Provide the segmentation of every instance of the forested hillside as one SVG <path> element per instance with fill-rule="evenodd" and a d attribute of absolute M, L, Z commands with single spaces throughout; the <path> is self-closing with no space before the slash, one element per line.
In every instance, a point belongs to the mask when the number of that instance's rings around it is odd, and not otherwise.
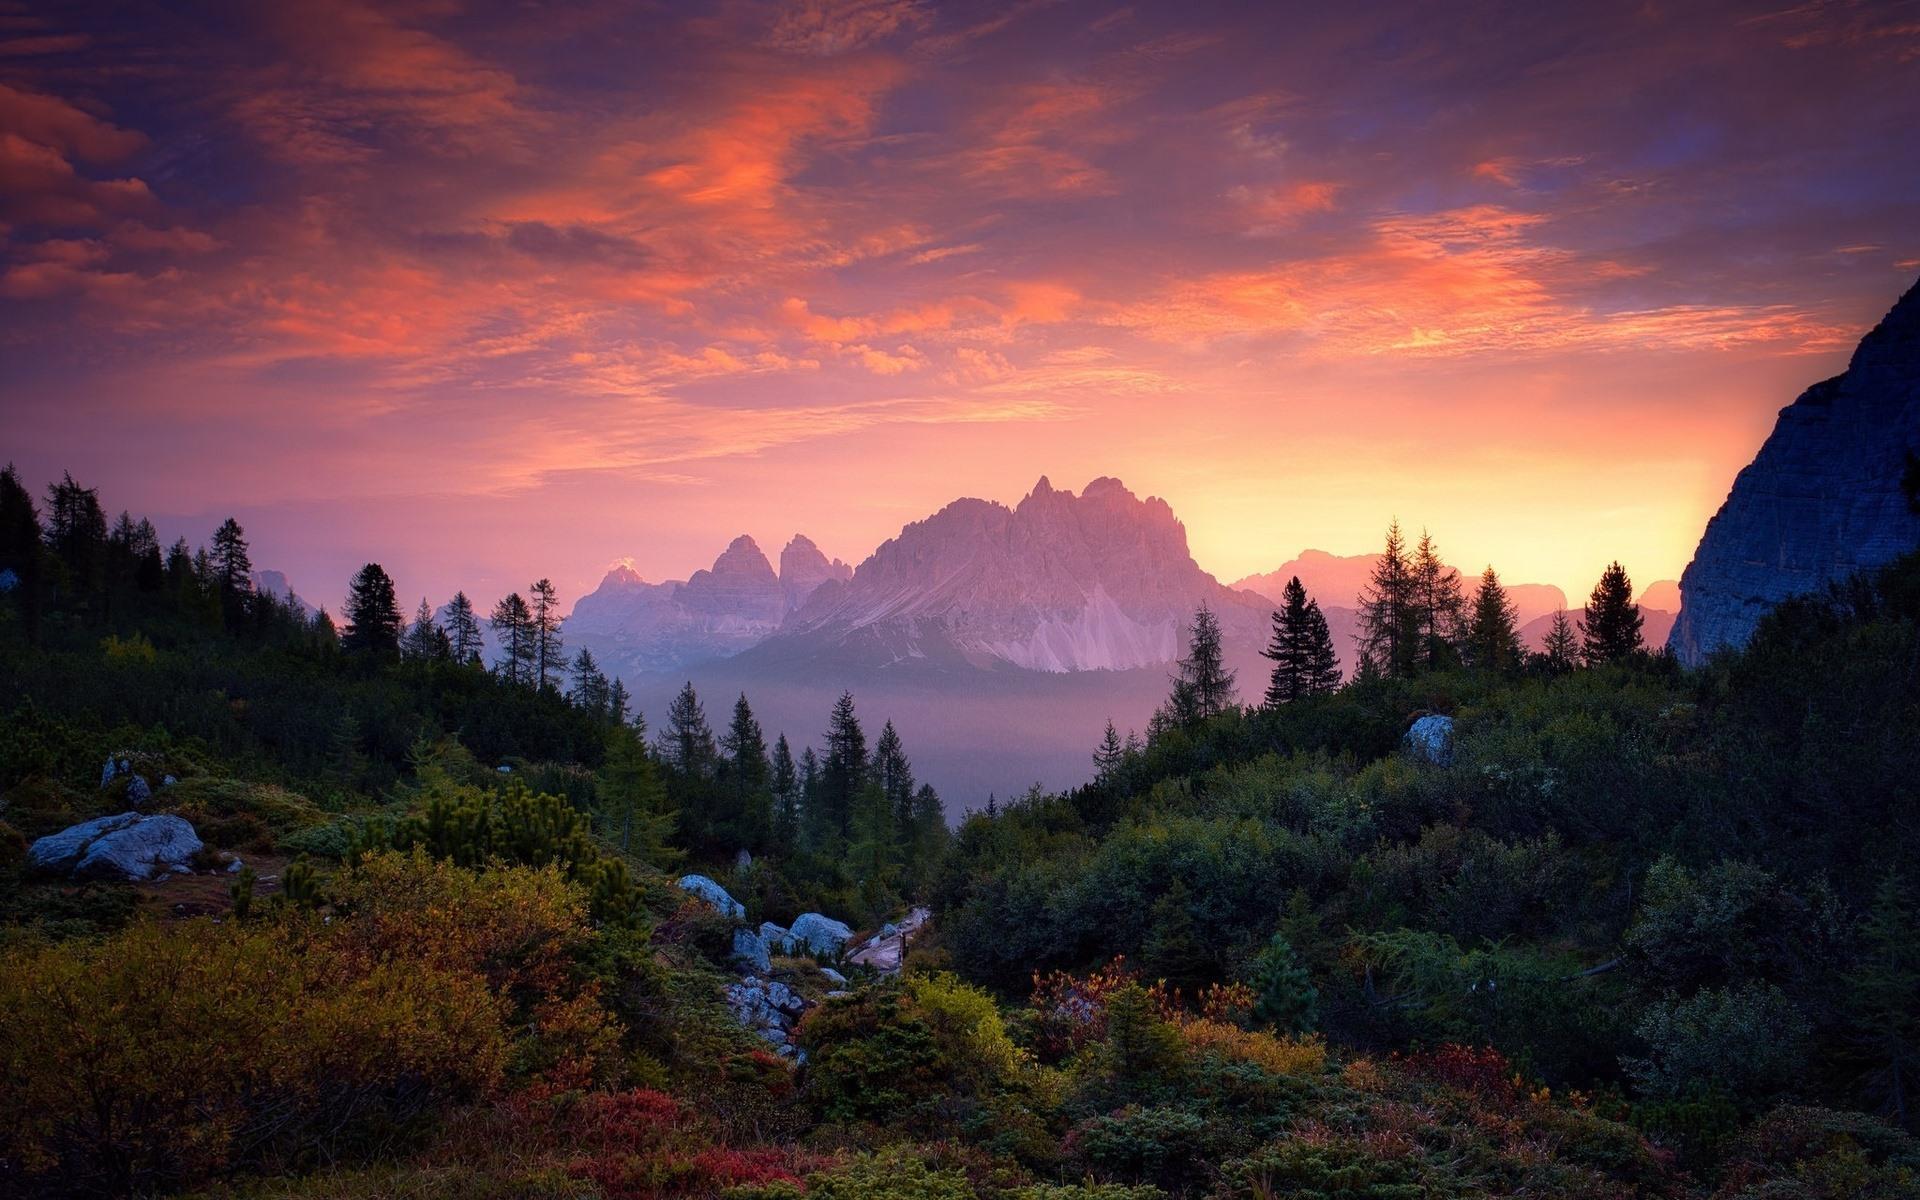
<path fill-rule="evenodd" d="M 1139 737 L 1109 728 L 1079 789 L 986 800 L 950 831 L 894 728 L 848 695 L 809 730 L 762 730 L 747 697 L 683 695 L 644 723 L 588 655 L 567 653 L 543 581 L 498 602 L 404 605 L 377 564 L 358 572 L 339 622 L 255 591 L 245 531 L 233 522 L 173 548 L 69 478 L 36 495 L 9 469 L 0 490 L 0 1194 L 363 1197 L 1101 1198 L 1198 1197 L 1905 1197 L 1920 1189 L 1920 879 L 1919 557 L 1773 612 L 1748 648 L 1691 672 L 1643 649 L 1627 572 L 1609 566 L 1584 614 L 1529 655 L 1492 570 L 1470 591 L 1431 545 L 1391 537 L 1361 611 L 1360 671 L 1343 684 L 1314 598 L 1289 587 L 1275 616 L 1270 679 L 1232 678 L 1211 612 L 1196 613 L 1166 705 Z M 143 858 L 82 852 L 163 821 L 172 837 Z M 477 661 L 486 616 L 502 659 Z"/>

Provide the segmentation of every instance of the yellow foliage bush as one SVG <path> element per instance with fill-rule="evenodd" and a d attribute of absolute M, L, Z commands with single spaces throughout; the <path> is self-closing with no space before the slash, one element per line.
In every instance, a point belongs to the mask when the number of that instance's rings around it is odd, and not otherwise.
<path fill-rule="evenodd" d="M 1178 1032 L 1188 1051 L 1196 1055 L 1214 1054 L 1228 1061 L 1249 1063 L 1275 1074 L 1294 1076 L 1319 1075 L 1325 1070 L 1327 1056 L 1324 1041 L 1318 1037 L 1291 1038 L 1260 1031 L 1246 1030 L 1230 1024 L 1201 1017 L 1186 1017 L 1177 1022 Z"/>
<path fill-rule="evenodd" d="M 915 1005 L 947 1059 L 979 1085 L 996 1085 L 1012 1080 L 1022 1067 L 1023 1055 L 1010 1038 L 999 1009 L 990 996 L 947 972 L 909 977 L 906 984 Z"/>
<path fill-rule="evenodd" d="M 513 869 L 476 873 L 420 858 L 383 854 L 335 880 L 331 921 L 287 911 L 268 921 L 139 923 L 103 941 L 15 947 L 0 956 L 0 1091 L 11 1119 L 0 1124 L 0 1157 L 34 1173 L 54 1173 L 72 1193 L 144 1191 L 195 1182 L 242 1163 L 274 1168 L 371 1149 L 449 1105 L 494 1094 L 516 1073 L 557 1088 L 592 1081 L 602 1061 L 617 1066 L 618 1027 L 566 959 L 587 935 L 581 897 L 552 871 Z"/>

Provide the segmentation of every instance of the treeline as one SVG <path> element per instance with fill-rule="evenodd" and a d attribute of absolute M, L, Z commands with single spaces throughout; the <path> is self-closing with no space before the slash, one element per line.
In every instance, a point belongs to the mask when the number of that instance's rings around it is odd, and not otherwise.
<path fill-rule="evenodd" d="M 18 718 L 0 748 L 19 747 L 13 775 L 48 770 L 78 778 L 90 768 L 71 747 L 86 740 L 63 717 L 103 734 L 118 726 L 164 742 L 180 740 L 348 808 L 409 785 L 449 738 L 478 761 L 534 771 L 538 783 L 594 817 L 597 831 L 642 864 L 732 864 L 740 853 L 778 865 L 739 876 L 777 912 L 824 905 L 854 914 L 883 914 L 922 887 L 947 838 L 939 795 L 916 779 L 901 737 L 889 721 L 870 743 L 849 693 L 826 715 L 822 748 L 766 735 L 743 694 L 717 735 L 691 683 L 674 699 L 652 740 L 623 683 L 603 672 L 588 649 L 566 654 L 556 588 L 545 578 L 499 600 L 485 619 L 463 590 L 438 611 L 425 597 L 407 621 L 391 576 L 376 562 L 354 573 L 339 617 L 257 588 L 246 531 L 230 517 L 196 550 L 182 538 L 163 554 L 151 522 L 124 513 L 110 524 L 96 492 L 67 476 L 47 490 L 43 510 L 9 466 L 0 476 L 0 643 L 18 651 L 0 658 L 0 696 Z M 495 647 L 488 663 L 483 620 Z"/>

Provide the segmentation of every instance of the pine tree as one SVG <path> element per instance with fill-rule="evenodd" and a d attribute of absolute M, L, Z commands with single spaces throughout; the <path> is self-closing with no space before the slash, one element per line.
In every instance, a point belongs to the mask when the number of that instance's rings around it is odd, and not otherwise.
<path fill-rule="evenodd" d="M 500 651 L 495 668 L 508 683 L 528 685 L 533 684 L 533 637 L 531 627 L 532 615 L 524 599 L 516 592 L 508 595 L 497 603 L 488 620 Z"/>
<path fill-rule="evenodd" d="M 761 851 L 768 845 L 772 835 L 773 805 L 767 750 L 762 729 L 743 692 L 737 699 L 728 729 L 721 742 L 726 755 L 724 770 L 734 828 L 731 832 L 737 844 Z"/>
<path fill-rule="evenodd" d="M 1565 674 L 1578 667 L 1580 656 L 1579 641 L 1573 624 L 1565 610 L 1555 612 L 1549 631 L 1544 641 L 1540 661 L 1551 674 Z"/>
<path fill-rule="evenodd" d="M 1339 669 L 1324 616 L 1296 575 L 1283 590 L 1283 606 L 1273 614 L 1273 637 L 1263 655 L 1275 663 L 1264 700 L 1266 706 L 1273 707 L 1309 696 L 1328 694 L 1339 686 Z"/>
<path fill-rule="evenodd" d="M 1877 886 L 1872 906 L 1858 933 L 1861 951 L 1851 975 L 1844 1003 L 1863 1086 L 1880 1104 L 1882 1112 L 1900 1126 L 1910 1128 L 1920 1106 L 1920 925 L 1898 873 L 1889 873 Z"/>
<path fill-rule="evenodd" d="M 533 683 L 539 690 L 557 686 L 556 681 L 565 668 L 566 662 L 562 654 L 563 644 L 560 632 L 561 618 L 558 609 L 557 591 L 548 579 L 542 578 L 531 585 L 529 634 L 532 640 Z"/>
<path fill-rule="evenodd" d="M 1248 982 L 1255 995 L 1254 1017 L 1284 1034 L 1296 1035 L 1310 1032 L 1315 1028 L 1318 994 L 1307 972 L 1284 934 L 1276 933 L 1254 959 Z"/>
<path fill-rule="evenodd" d="M 1234 672 L 1225 667 L 1221 629 L 1217 617 L 1204 601 L 1196 613 L 1189 630 L 1188 653 L 1178 664 L 1179 673 L 1174 680 L 1174 691 L 1167 704 L 1171 719 L 1179 726 L 1189 726 L 1209 719 L 1225 711 L 1236 703 Z"/>
<path fill-rule="evenodd" d="M 913 797 L 908 857 L 922 883 L 929 878 L 947 843 L 948 833 L 943 802 L 931 784 L 920 784 Z"/>
<path fill-rule="evenodd" d="M 617 726 L 624 726 L 627 722 L 628 713 L 631 703 L 630 695 L 620 679 L 615 677 L 608 688 L 607 717 L 610 723 Z"/>
<path fill-rule="evenodd" d="M 818 757 L 813 747 L 804 747 L 800 760 L 799 779 L 800 803 L 799 807 L 800 829 L 807 848 L 817 852 L 828 844 L 827 824 L 822 805 L 822 774 Z"/>
<path fill-rule="evenodd" d="M 1439 670 L 1451 666 L 1459 658 L 1456 643 L 1465 624 L 1465 608 L 1459 572 L 1443 563 L 1430 536 L 1424 529 L 1410 563 L 1412 580 L 1416 637 L 1416 667 L 1420 670 Z"/>
<path fill-rule="evenodd" d="M 414 621 L 407 631 L 403 647 L 404 656 L 420 662 L 429 662 L 441 657 L 446 638 L 436 621 L 429 601 L 424 596 L 417 608 Z"/>
<path fill-rule="evenodd" d="M 624 851 L 659 869 L 668 866 L 680 856 L 668 846 L 677 820 L 638 732 L 626 726 L 614 725 L 609 732 L 605 760 L 599 776 L 598 796 L 609 821 L 609 834 Z"/>
<path fill-rule="evenodd" d="M 599 669 L 589 649 L 583 647 L 575 658 L 571 668 L 573 685 L 568 698 L 578 707 L 599 719 L 606 719 L 612 692 L 607 678 Z"/>
<path fill-rule="evenodd" d="M 898 828 L 894 813 L 884 790 L 877 779 L 868 773 L 853 793 L 846 835 L 847 841 L 845 860 L 851 868 L 867 918 L 877 924 L 896 906 L 898 899 L 895 889 L 900 867 Z"/>
<path fill-rule="evenodd" d="M 1175 877 L 1166 890 L 1154 903 L 1149 911 L 1148 932 L 1142 950 L 1145 964 L 1152 973 L 1178 988 L 1191 988 L 1213 973 L 1212 958 L 1193 915 L 1191 891 L 1182 879 Z"/>
<path fill-rule="evenodd" d="M 1341 687 L 1342 675 L 1327 622 L 1316 600 L 1308 599 L 1306 614 L 1306 641 L 1308 649 L 1306 665 L 1304 694 L 1310 696 L 1330 695 Z"/>
<path fill-rule="evenodd" d="M 455 662 L 465 665 L 480 663 L 483 641 L 478 619 L 472 604 L 463 591 L 457 591 L 447 608 L 445 628 L 450 641 L 451 656 Z"/>
<path fill-rule="evenodd" d="M 1418 659 L 1419 622 L 1415 604 L 1413 571 L 1397 519 L 1389 525 L 1384 551 L 1373 569 L 1367 586 L 1361 596 L 1359 647 L 1363 670 L 1397 678 L 1413 675 Z"/>
<path fill-rule="evenodd" d="M 702 779 L 711 776 L 718 753 L 712 732 L 692 683 L 688 680 L 669 706 L 667 724 L 660 737 L 660 750 L 668 765 L 680 775 L 690 779 Z"/>
<path fill-rule="evenodd" d="M 1097 782 L 1109 783 L 1124 763 L 1125 752 L 1113 720 L 1108 718 L 1102 742 L 1093 755 Z"/>
<path fill-rule="evenodd" d="M 342 650 L 382 660 L 393 660 L 399 658 L 402 617 L 397 605 L 394 583 L 379 564 L 369 562 L 352 578 L 344 613 L 347 622 L 342 640 Z"/>
<path fill-rule="evenodd" d="M 103 587 L 107 544 L 107 523 L 96 489 L 83 488 L 75 482 L 69 473 L 63 473 L 63 480 L 48 489 L 45 540 L 63 579 L 64 586 L 76 601 L 81 603 L 98 595 Z"/>
<path fill-rule="evenodd" d="M 246 614 L 246 608 L 252 593 L 252 565 L 243 529 L 234 518 L 228 516 L 216 530 L 212 539 L 211 551 L 224 613 L 229 626 L 237 624 Z"/>
<path fill-rule="evenodd" d="M 852 693 L 846 692 L 836 702 L 831 715 L 826 743 L 827 753 L 821 769 L 819 809 L 823 824 L 820 831 L 829 838 L 845 839 L 851 835 L 854 812 L 859 793 L 869 776 L 868 752 L 863 730 L 857 717 Z"/>
<path fill-rule="evenodd" d="M 797 767 L 783 732 L 777 738 L 772 755 L 770 786 L 774 803 L 773 846 L 789 853 L 797 849 L 801 826 L 801 785 Z"/>
<path fill-rule="evenodd" d="M 1581 625 L 1583 659 L 1589 666 L 1630 660 L 1641 652 L 1643 619 L 1638 606 L 1632 602 L 1632 584 L 1624 568 L 1615 560 L 1605 571 L 1590 596 Z"/>
<path fill-rule="evenodd" d="M 1469 624 L 1462 650 L 1468 665 L 1479 672 L 1503 674 L 1513 671 L 1522 662 L 1524 653 L 1517 630 L 1517 611 L 1500 582 L 1496 571 L 1489 565 L 1484 571 L 1473 599 Z"/>
<path fill-rule="evenodd" d="M 885 722 L 874 747 L 872 769 L 885 795 L 902 844 L 910 841 L 913 818 L 913 801 L 916 781 L 899 736 L 890 720 Z"/>

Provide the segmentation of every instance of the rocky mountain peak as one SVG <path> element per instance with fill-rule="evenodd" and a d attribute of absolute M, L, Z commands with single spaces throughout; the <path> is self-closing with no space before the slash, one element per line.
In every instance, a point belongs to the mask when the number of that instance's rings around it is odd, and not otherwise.
<path fill-rule="evenodd" d="M 779 576 L 784 598 L 785 611 L 791 612 L 797 609 L 823 584 L 830 581 L 844 581 L 852 578 L 853 568 L 839 559 L 829 560 L 811 539 L 801 534 L 795 534 L 781 552 Z"/>
<path fill-rule="evenodd" d="M 1743 646 L 1764 614 L 1779 602 L 1880 565 L 1920 545 L 1920 523 L 1902 488 L 1909 458 L 1920 446 L 1920 284 L 1913 286 L 1861 342 L 1844 374 L 1812 385 L 1782 413 L 1753 462 L 1738 474 L 1726 501 L 1709 523 L 1680 584 L 1682 608 L 1668 643 L 1683 661 L 1695 664 L 1719 648 Z"/>

